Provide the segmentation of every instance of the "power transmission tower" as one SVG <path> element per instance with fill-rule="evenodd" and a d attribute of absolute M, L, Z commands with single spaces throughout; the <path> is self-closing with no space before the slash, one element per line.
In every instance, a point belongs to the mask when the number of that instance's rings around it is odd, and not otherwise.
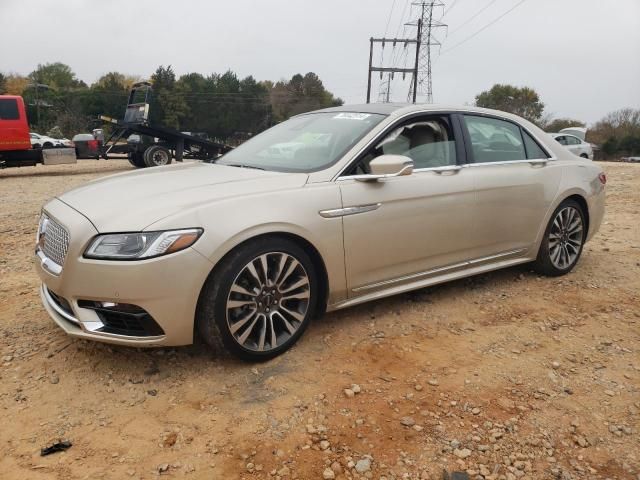
<path fill-rule="evenodd" d="M 391 81 L 394 77 L 394 73 L 402 73 L 403 77 L 408 73 L 413 75 L 414 83 L 414 91 L 417 91 L 418 69 L 418 65 L 421 37 L 420 24 L 417 37 L 415 39 L 403 38 L 370 38 L 370 50 L 368 74 L 368 81 L 366 102 L 370 104 L 371 94 L 372 72 L 380 72 L 381 80 L 385 72 L 389 74 L 386 97 L 389 102 Z M 374 44 L 381 43 L 383 48 L 386 43 L 392 43 L 395 48 L 397 43 L 403 43 L 405 49 L 411 44 L 416 44 L 416 60 L 413 68 L 402 68 L 378 66 L 373 66 L 373 56 Z M 413 104 L 416 100 L 416 94 L 413 97 Z"/>
<path fill-rule="evenodd" d="M 411 5 L 420 7 L 420 18 L 415 22 L 411 22 L 407 25 L 418 27 L 421 44 L 418 53 L 419 60 L 418 77 L 418 81 L 414 82 L 409 92 L 409 96 L 415 99 L 416 95 L 415 89 L 418 83 L 422 91 L 426 96 L 427 103 L 433 103 L 432 76 L 432 71 L 431 48 L 434 46 L 440 46 L 441 44 L 434 34 L 437 29 L 447 27 L 447 25 L 437 20 L 434 20 L 434 9 L 445 6 L 442 2 L 435 0 L 422 0 Z"/>

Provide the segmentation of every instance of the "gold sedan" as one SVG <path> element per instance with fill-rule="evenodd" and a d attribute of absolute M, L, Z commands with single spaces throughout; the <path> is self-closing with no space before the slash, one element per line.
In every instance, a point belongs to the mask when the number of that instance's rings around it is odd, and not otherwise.
<path fill-rule="evenodd" d="M 212 345 L 220 338 L 229 350 L 246 359 L 265 359 L 278 355 L 293 345 L 316 314 L 463 277 L 529 262 L 541 273 L 552 276 L 565 274 L 577 265 L 584 243 L 596 233 L 603 218 L 606 177 L 599 166 L 568 151 L 534 125 L 511 114 L 483 109 L 411 105 L 380 104 L 338 107 L 300 115 L 269 129 L 212 163 L 193 163 L 148 169 L 100 179 L 64 194 L 45 205 L 38 229 L 36 256 L 44 307 L 63 330 L 76 337 L 132 346 L 182 345 L 192 343 L 196 331 Z"/>

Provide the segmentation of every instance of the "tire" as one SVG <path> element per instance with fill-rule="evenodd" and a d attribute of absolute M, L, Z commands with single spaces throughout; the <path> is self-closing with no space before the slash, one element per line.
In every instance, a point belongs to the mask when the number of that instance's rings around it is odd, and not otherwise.
<path fill-rule="evenodd" d="M 42 148 L 45 149 L 53 148 L 53 144 L 49 142 L 46 142 L 44 143 Z"/>
<path fill-rule="evenodd" d="M 553 213 L 546 228 L 534 266 L 535 270 L 546 276 L 561 276 L 571 271 L 577 263 L 581 255 L 587 234 L 585 218 L 585 213 L 580 205 L 576 201 L 569 199 L 562 202 Z"/>
<path fill-rule="evenodd" d="M 313 263 L 307 253 L 295 243 L 285 238 L 273 237 L 263 237 L 242 245 L 223 259 L 206 282 L 199 299 L 196 317 L 196 325 L 201 337 L 211 346 L 216 347 L 220 339 L 228 351 L 244 360 L 263 361 L 281 354 L 293 346 L 306 329 L 315 310 L 318 292 L 317 276 Z M 265 282 L 264 266 L 266 260 L 267 277 L 271 282 Z"/>
<path fill-rule="evenodd" d="M 584 153 L 579 156 L 586 159 L 588 159 L 589 158 L 587 154 L 585 153 Z"/>
<path fill-rule="evenodd" d="M 144 161 L 147 167 L 162 166 L 170 164 L 172 160 L 172 156 L 170 151 L 166 148 L 158 145 L 155 145 L 150 147 L 145 150 L 143 155 Z"/>
<path fill-rule="evenodd" d="M 137 168 L 145 168 L 146 166 L 145 162 L 144 161 L 142 152 L 129 152 L 128 155 L 128 160 L 131 165 Z"/>

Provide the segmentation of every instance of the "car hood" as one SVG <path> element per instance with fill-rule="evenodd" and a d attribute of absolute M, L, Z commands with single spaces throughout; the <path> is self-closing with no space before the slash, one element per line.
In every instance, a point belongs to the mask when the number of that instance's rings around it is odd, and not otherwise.
<path fill-rule="evenodd" d="M 57 198 L 89 219 L 99 232 L 112 232 L 139 231 L 162 219 L 212 202 L 237 196 L 253 195 L 276 190 L 300 187 L 306 183 L 307 175 L 299 173 L 282 173 L 196 162 L 185 164 L 151 168 L 124 173 L 98 179 L 65 193 Z"/>

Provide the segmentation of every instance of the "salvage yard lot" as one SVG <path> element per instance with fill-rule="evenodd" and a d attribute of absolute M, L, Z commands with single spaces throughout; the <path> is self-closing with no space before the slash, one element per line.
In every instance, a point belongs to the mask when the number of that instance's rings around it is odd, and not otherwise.
<path fill-rule="evenodd" d="M 561 278 L 541 278 L 523 266 L 421 290 L 331 314 L 315 321 L 293 350 L 265 364 L 247 364 L 201 345 L 173 349 L 141 350 L 73 340 L 63 334 L 41 307 L 32 256 L 40 207 L 51 197 L 94 178 L 131 169 L 126 161 L 82 161 L 78 165 L 0 170 L 0 475 L 1 479 L 152 478 L 156 477 L 277 479 L 352 478 L 442 478 L 442 470 L 468 470 L 474 478 L 640 478 L 640 165 L 603 163 L 608 174 L 607 213 L 599 234 L 586 247 L 575 272 Z M 74 444 L 67 452 L 40 458 L 40 448 L 65 438 Z"/>

